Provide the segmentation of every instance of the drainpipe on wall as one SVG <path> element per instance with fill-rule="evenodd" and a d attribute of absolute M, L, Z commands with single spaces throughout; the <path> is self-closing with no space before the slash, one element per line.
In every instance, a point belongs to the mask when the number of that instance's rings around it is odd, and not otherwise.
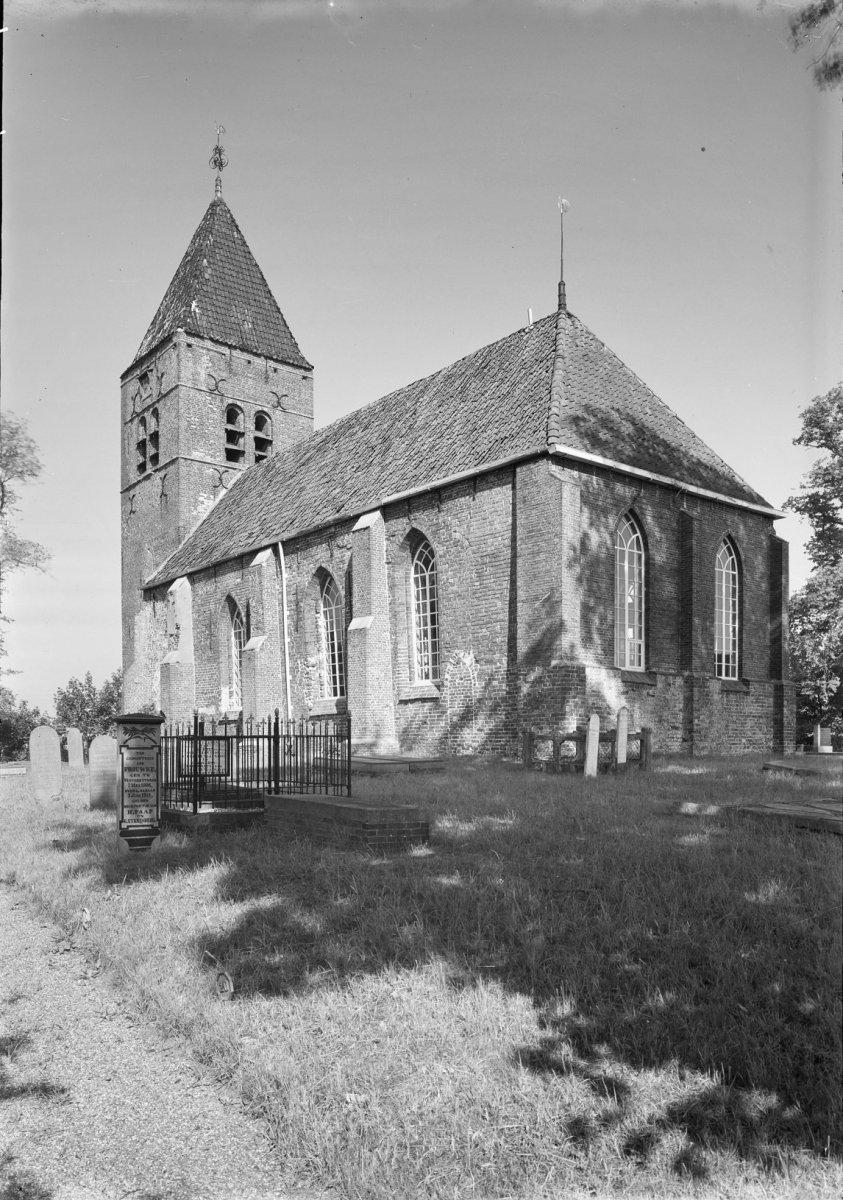
<path fill-rule="evenodd" d="M 279 541 L 278 546 L 281 576 L 282 600 L 283 642 L 284 656 L 286 720 L 291 720 L 291 693 L 290 686 L 288 621 L 286 565 L 283 544 Z"/>

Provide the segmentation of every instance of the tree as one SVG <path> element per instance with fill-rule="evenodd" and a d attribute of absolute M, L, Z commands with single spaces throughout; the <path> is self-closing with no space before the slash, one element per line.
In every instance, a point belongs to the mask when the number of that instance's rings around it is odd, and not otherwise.
<path fill-rule="evenodd" d="M 792 674 L 797 687 L 797 710 L 804 728 L 818 722 L 831 725 L 837 734 L 843 733 L 843 387 L 842 383 L 823 396 L 814 397 L 801 413 L 802 431 L 794 443 L 826 452 L 809 469 L 798 495 L 789 498 L 783 506 L 806 518 L 812 528 L 807 550 L 813 569 L 806 586 L 792 597 L 790 607 Z"/>
<path fill-rule="evenodd" d="M 115 734 L 116 718 L 121 710 L 122 672 L 119 668 L 98 689 L 94 683 L 91 673 L 87 672 L 83 681 L 72 677 L 65 687 L 57 690 L 54 697 L 56 711 L 55 726 L 63 735 L 69 727 L 75 727 L 80 730 L 87 746 L 96 735 L 106 733 Z"/>
<path fill-rule="evenodd" d="M 43 716 L 38 708 L 30 708 L 26 701 L 17 699 L 10 689 L 0 686 L 0 761 L 21 761 L 27 759 L 29 754 L 29 736 L 33 728 L 41 724 L 50 723 L 48 718 Z"/>
<path fill-rule="evenodd" d="M 29 436 L 25 422 L 8 413 L 0 412 L 0 620 L 9 621 L 3 614 L 3 591 L 9 575 L 14 571 L 28 568 L 43 569 L 49 557 L 48 553 L 40 544 L 19 537 L 11 524 L 19 503 L 18 486 L 32 481 L 40 474 L 42 467 L 34 440 Z M 2 632 L 0 628 L 0 657 L 4 653 Z"/>
<path fill-rule="evenodd" d="M 830 89 L 843 82 L 843 0 L 816 0 L 798 11 L 790 20 L 790 40 L 795 51 L 809 45 L 816 51 L 811 61 L 815 83 L 822 89 Z"/>

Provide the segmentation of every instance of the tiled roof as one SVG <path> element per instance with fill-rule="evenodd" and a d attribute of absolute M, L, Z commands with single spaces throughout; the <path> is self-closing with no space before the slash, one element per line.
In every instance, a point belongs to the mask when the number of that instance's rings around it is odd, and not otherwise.
<path fill-rule="evenodd" d="M 565 312 L 551 315 L 340 419 L 278 455 L 244 472 L 149 582 L 153 585 L 377 506 L 387 498 L 460 473 L 474 471 L 511 456 L 547 453 L 548 445 L 558 443 L 769 508 L 761 496 L 750 488 L 573 315 Z M 559 364 L 564 363 L 564 380 L 559 379 Z"/>
<path fill-rule="evenodd" d="M 297 367 L 310 368 L 303 356 L 230 210 L 221 197 L 216 197 L 210 204 L 191 241 L 137 352 L 133 364 L 177 329 Z"/>

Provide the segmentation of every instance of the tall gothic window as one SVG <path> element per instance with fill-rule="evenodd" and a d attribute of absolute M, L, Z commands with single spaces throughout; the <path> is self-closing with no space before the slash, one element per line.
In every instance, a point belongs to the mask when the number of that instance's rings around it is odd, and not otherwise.
<path fill-rule="evenodd" d="M 724 538 L 717 553 L 715 565 L 715 671 L 717 676 L 724 679 L 738 679 L 739 591 L 739 580 L 737 556 L 729 538 Z"/>
<path fill-rule="evenodd" d="M 318 613 L 318 630 L 321 658 L 324 665 L 321 682 L 323 698 L 343 698 L 345 694 L 345 678 L 343 632 L 344 628 L 344 608 L 338 588 L 333 578 L 326 573 L 320 591 Z"/>
<path fill-rule="evenodd" d="M 643 536 L 632 514 L 626 514 L 621 521 L 616 534 L 615 552 L 615 665 L 623 669 L 645 670 L 644 602 L 645 588 L 645 558 Z"/>
<path fill-rule="evenodd" d="M 239 464 L 243 462 L 245 457 L 245 443 L 244 416 L 243 411 L 236 405 L 227 405 L 225 412 L 225 457 L 227 462 L 234 464 Z"/>
<path fill-rule="evenodd" d="M 271 455 L 273 442 L 272 435 L 272 423 L 270 418 L 265 412 L 257 412 L 254 419 L 254 459 L 255 463 L 263 461 Z"/>
<path fill-rule="evenodd" d="M 412 561 L 414 668 L 414 682 L 439 680 L 440 674 L 439 633 L 439 615 L 436 562 L 432 547 L 425 539 L 417 548 Z"/>
<path fill-rule="evenodd" d="M 242 669 L 243 655 L 247 640 L 246 626 L 241 611 L 234 601 L 229 600 L 230 626 L 229 653 L 229 707 L 236 709 L 242 708 Z"/>

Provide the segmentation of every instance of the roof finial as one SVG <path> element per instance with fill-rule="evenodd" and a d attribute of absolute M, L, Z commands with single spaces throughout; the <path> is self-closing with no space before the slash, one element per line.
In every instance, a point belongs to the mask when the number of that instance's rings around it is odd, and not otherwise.
<path fill-rule="evenodd" d="M 558 289 L 558 305 L 560 309 L 566 310 L 566 298 L 564 276 L 564 215 L 569 210 L 570 206 L 568 201 L 560 196 L 558 199 L 558 207 L 560 214 L 560 277 Z"/>
<path fill-rule="evenodd" d="M 228 164 L 228 160 L 225 156 L 224 148 L 220 143 L 220 138 L 221 134 L 226 132 L 225 127 L 217 125 L 217 140 L 209 165 L 217 171 L 215 182 L 215 198 L 221 198 L 222 184 L 221 173 Z"/>

